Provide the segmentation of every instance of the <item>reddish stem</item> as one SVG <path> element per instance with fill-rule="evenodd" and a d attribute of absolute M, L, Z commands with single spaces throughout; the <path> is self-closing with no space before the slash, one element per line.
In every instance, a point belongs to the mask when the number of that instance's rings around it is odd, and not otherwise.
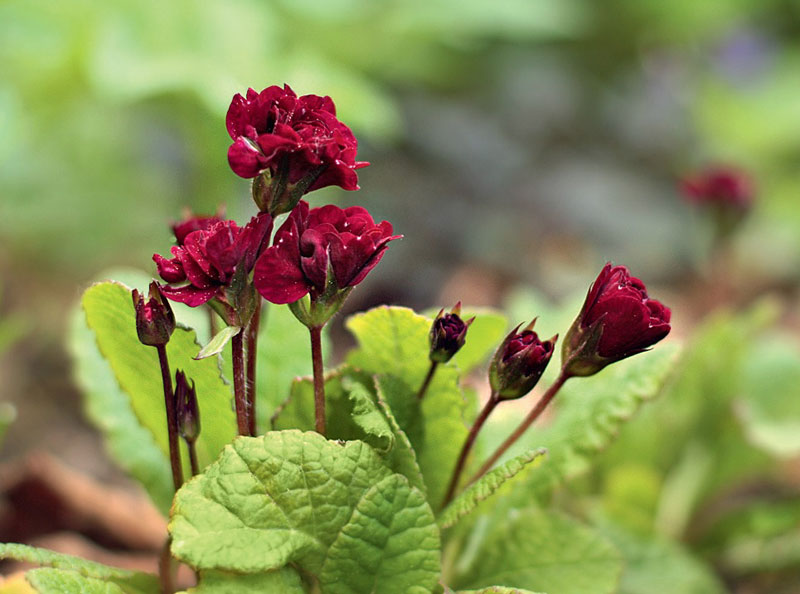
<path fill-rule="evenodd" d="M 541 414 L 560 389 L 564 383 L 570 376 L 564 373 L 563 368 L 561 373 L 539 400 L 531 411 L 517 428 L 503 443 L 483 465 L 475 475 L 470 480 L 470 484 L 476 481 L 488 471 L 497 461 L 519 438 Z"/>
<path fill-rule="evenodd" d="M 250 429 L 248 417 L 246 388 L 245 383 L 244 359 L 242 330 L 231 339 L 232 350 L 234 385 L 234 399 L 238 431 L 239 435 L 250 435 Z"/>
<path fill-rule="evenodd" d="M 432 360 L 429 369 L 417 394 L 418 400 L 422 400 L 424 397 L 431 381 L 437 368 L 438 363 Z"/>
<path fill-rule="evenodd" d="M 322 354 L 321 337 L 322 326 L 309 327 L 311 341 L 312 361 L 314 389 L 315 411 L 315 427 L 317 432 L 325 437 L 326 431 L 325 398 L 324 387 L 324 375 Z"/>
<path fill-rule="evenodd" d="M 158 345 L 157 349 L 161 371 L 166 413 L 168 436 L 169 452 L 174 488 L 176 492 L 183 483 L 183 477 L 179 447 L 178 438 L 178 429 L 177 416 L 175 406 L 175 401 L 170 370 L 165 345 Z"/>
<path fill-rule="evenodd" d="M 247 327 L 246 374 L 246 388 L 248 411 L 249 429 L 249 433 L 252 437 L 257 435 L 256 404 L 256 366 L 257 344 L 261 314 L 261 304 L 259 303 Z"/>
<path fill-rule="evenodd" d="M 445 507 L 453 498 L 460 476 L 463 471 L 468 455 L 473 446 L 479 431 L 491 413 L 500 401 L 493 392 L 488 401 L 473 424 L 462 448 L 451 478 L 442 506 Z"/>

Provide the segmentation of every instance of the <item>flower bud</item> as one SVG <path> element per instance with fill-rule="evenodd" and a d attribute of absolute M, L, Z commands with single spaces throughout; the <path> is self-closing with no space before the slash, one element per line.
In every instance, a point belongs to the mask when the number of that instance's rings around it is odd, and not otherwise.
<path fill-rule="evenodd" d="M 649 298 L 644 283 L 631 275 L 625 266 L 613 266 L 608 262 L 591 287 L 581 311 L 568 332 L 562 346 L 562 363 L 565 373 L 571 376 L 590 376 L 612 363 L 644 351 L 667 335 L 670 330 L 670 310 L 658 301 Z"/>
<path fill-rule="evenodd" d="M 192 379 L 191 388 L 183 371 L 177 369 L 174 395 L 176 406 L 175 405 L 179 434 L 188 442 L 194 442 L 200 434 L 200 425 L 199 410 L 194 382 Z"/>
<path fill-rule="evenodd" d="M 535 319 L 519 333 L 519 325 L 509 334 L 497 350 L 490 365 L 489 377 L 492 390 L 498 399 L 504 400 L 520 398 L 530 392 L 539 380 L 545 369 L 553 353 L 557 335 L 546 341 L 541 341 L 533 328 L 536 320 Z"/>
<path fill-rule="evenodd" d="M 136 325 L 138 337 L 143 344 L 151 346 L 162 346 L 167 344 L 176 326 L 175 318 L 169 302 L 163 297 L 158 282 L 152 281 L 149 287 L 149 297 L 148 301 L 135 289 L 131 292 L 136 315 Z"/>
<path fill-rule="evenodd" d="M 465 322 L 460 318 L 461 308 L 460 300 L 449 314 L 443 314 L 443 309 L 437 314 L 430 331 L 430 350 L 429 357 L 432 362 L 447 363 L 464 344 L 468 328 L 475 318 L 471 318 Z"/>

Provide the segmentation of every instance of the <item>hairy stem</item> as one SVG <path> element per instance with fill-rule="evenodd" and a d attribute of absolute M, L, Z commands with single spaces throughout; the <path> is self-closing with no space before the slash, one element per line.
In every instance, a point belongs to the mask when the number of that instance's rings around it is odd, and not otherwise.
<path fill-rule="evenodd" d="M 417 394 L 418 400 L 422 400 L 425 395 L 438 366 L 438 362 L 431 361 L 429 369 Z"/>
<path fill-rule="evenodd" d="M 500 401 L 495 393 L 493 393 L 473 424 L 465 441 L 455 466 L 453 472 L 442 506 L 443 508 L 451 501 L 453 497 L 469 453 L 473 446 L 479 431 L 491 413 Z"/>
<path fill-rule="evenodd" d="M 324 375 L 322 354 L 321 337 L 322 326 L 309 327 L 311 343 L 313 375 L 315 408 L 315 427 L 317 432 L 325 437 L 326 431 L 325 398 L 324 387 Z"/>
<path fill-rule="evenodd" d="M 237 426 L 239 435 L 250 435 L 250 429 L 247 406 L 247 398 L 245 384 L 244 356 L 243 347 L 243 332 L 240 332 L 231 339 L 234 383 L 234 399 L 237 422 Z"/>
<path fill-rule="evenodd" d="M 246 390 L 248 411 L 249 429 L 249 433 L 252 437 L 257 435 L 256 404 L 256 370 L 257 344 L 261 315 L 261 304 L 259 303 L 246 329 L 247 336 L 246 361 Z"/>
<path fill-rule="evenodd" d="M 501 445 L 483 465 L 474 476 L 470 479 L 470 483 L 473 483 L 486 473 L 497 461 L 525 432 L 534 421 L 538 418 L 566 381 L 570 376 L 564 373 L 563 368 L 558 377 L 542 396 L 531 411 L 517 428 Z"/>
<path fill-rule="evenodd" d="M 158 345 L 157 349 L 159 361 L 161 369 L 166 413 L 168 437 L 169 451 L 173 482 L 175 492 L 179 489 L 183 482 L 183 476 L 178 438 L 178 427 L 176 409 L 170 369 L 165 345 Z"/>

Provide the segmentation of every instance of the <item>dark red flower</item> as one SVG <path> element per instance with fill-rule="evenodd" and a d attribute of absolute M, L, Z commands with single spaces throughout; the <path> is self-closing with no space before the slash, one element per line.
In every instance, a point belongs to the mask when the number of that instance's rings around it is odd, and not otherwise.
<path fill-rule="evenodd" d="M 490 384 L 497 398 L 502 399 L 512 399 L 519 398 L 530 392 L 539 380 L 547 366 L 553 353 L 557 335 L 543 342 L 533 330 L 535 319 L 519 333 L 519 325 L 508 334 L 497 350 L 490 365 L 489 372 Z"/>
<path fill-rule="evenodd" d="M 195 307 L 205 303 L 215 297 L 225 299 L 224 290 L 230 285 L 238 266 L 243 265 L 247 274 L 251 271 L 255 262 L 267 243 L 272 227 L 272 219 L 269 214 L 263 213 L 255 217 L 243 228 L 229 220 L 215 222 L 206 228 L 190 232 L 184 238 L 183 244 L 170 248 L 173 258 L 167 259 L 158 254 L 153 255 L 160 276 L 168 283 L 178 283 L 189 281 L 186 285 L 178 287 L 163 287 L 162 292 L 167 298 Z"/>
<path fill-rule="evenodd" d="M 188 212 L 181 221 L 173 224 L 171 227 L 176 239 L 177 245 L 182 246 L 187 235 L 194 231 L 205 230 L 217 223 L 223 220 L 220 216 L 214 215 L 194 215 Z"/>
<path fill-rule="evenodd" d="M 710 168 L 687 177 L 681 181 L 681 188 L 684 194 L 690 201 L 700 204 L 713 205 L 747 211 L 751 206 L 755 196 L 753 180 L 743 171 L 732 167 L 719 166 Z"/>
<path fill-rule="evenodd" d="M 276 304 L 293 303 L 310 293 L 313 300 L 322 295 L 329 295 L 359 284 L 381 259 L 389 241 L 402 236 L 392 234 L 392 225 L 386 221 L 376 224 L 364 208 L 356 206 L 342 209 L 332 205 L 311 209 L 306 201 L 300 201 L 276 234 L 272 246 L 265 250 L 255 266 L 254 281 L 256 288 L 265 299 Z"/>
<path fill-rule="evenodd" d="M 563 361 L 571 375 L 592 375 L 607 365 L 643 351 L 665 337 L 670 331 L 670 309 L 648 296 L 644 283 L 631 275 L 625 266 L 613 266 L 607 263 L 589 290 L 581 311 L 569 331 L 563 345 Z"/>
<path fill-rule="evenodd" d="M 439 363 L 445 363 L 451 359 L 465 343 L 465 339 L 468 327 L 474 321 L 474 317 L 464 322 L 460 316 L 462 302 L 458 302 L 451 312 L 446 314 L 441 310 L 434 320 L 429 334 L 430 344 L 429 360 Z"/>
<path fill-rule="evenodd" d="M 335 184 L 346 190 L 358 190 L 357 170 L 369 163 L 356 161 L 358 143 L 351 130 L 336 118 L 336 108 L 330 97 L 313 95 L 297 96 L 289 86 L 270 86 L 259 93 L 249 88 L 245 97 L 239 94 L 234 96 L 226 117 L 227 130 L 234 141 L 228 152 L 229 165 L 238 176 L 251 179 L 268 170 L 271 176 L 278 177 L 283 163 L 288 168 L 288 184 L 294 184 L 309 176 L 318 175 L 304 191 L 309 191 Z"/>
<path fill-rule="evenodd" d="M 132 299 L 136 314 L 136 324 L 138 339 L 144 344 L 150 346 L 162 346 L 167 344 L 176 326 L 175 316 L 168 302 L 161 293 L 161 286 L 154 280 L 149 287 L 149 293 L 147 301 L 135 288 L 132 292 Z"/>

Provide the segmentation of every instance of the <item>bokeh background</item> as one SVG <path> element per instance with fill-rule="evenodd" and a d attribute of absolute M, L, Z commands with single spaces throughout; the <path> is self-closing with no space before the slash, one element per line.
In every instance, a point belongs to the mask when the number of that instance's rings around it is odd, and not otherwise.
<path fill-rule="evenodd" d="M 361 192 L 327 189 L 312 197 L 315 203 L 361 204 L 405 235 L 347 304 L 351 310 L 385 302 L 424 308 L 461 299 L 473 305 L 502 305 L 509 292 L 522 284 L 554 299 L 584 289 L 606 260 L 627 265 L 674 308 L 677 334 L 686 336 L 710 307 L 707 290 L 711 232 L 708 220 L 679 196 L 678 179 L 711 163 L 730 163 L 749 171 L 759 187 L 755 207 L 730 247 L 726 268 L 738 307 L 769 293 L 789 304 L 781 317 L 790 349 L 797 349 L 795 304 L 800 263 L 800 4 L 794 0 L 494 0 L 237 0 L 0 1 L 0 346 L 4 351 L 0 377 L 0 417 L 18 416 L 6 437 L 0 459 L 11 460 L 37 446 L 49 447 L 71 464 L 101 476 L 115 476 L 110 463 L 93 455 L 100 443 L 83 421 L 63 342 L 68 310 L 88 283 L 109 266 L 128 265 L 154 272 L 150 255 L 169 251 L 170 226 L 185 207 L 208 214 L 224 203 L 229 215 L 243 222 L 252 212 L 248 182 L 235 176 L 227 166 L 224 116 L 233 93 L 287 82 L 299 93 L 329 94 L 360 141 L 359 157 L 373 164 L 359 172 Z"/>

